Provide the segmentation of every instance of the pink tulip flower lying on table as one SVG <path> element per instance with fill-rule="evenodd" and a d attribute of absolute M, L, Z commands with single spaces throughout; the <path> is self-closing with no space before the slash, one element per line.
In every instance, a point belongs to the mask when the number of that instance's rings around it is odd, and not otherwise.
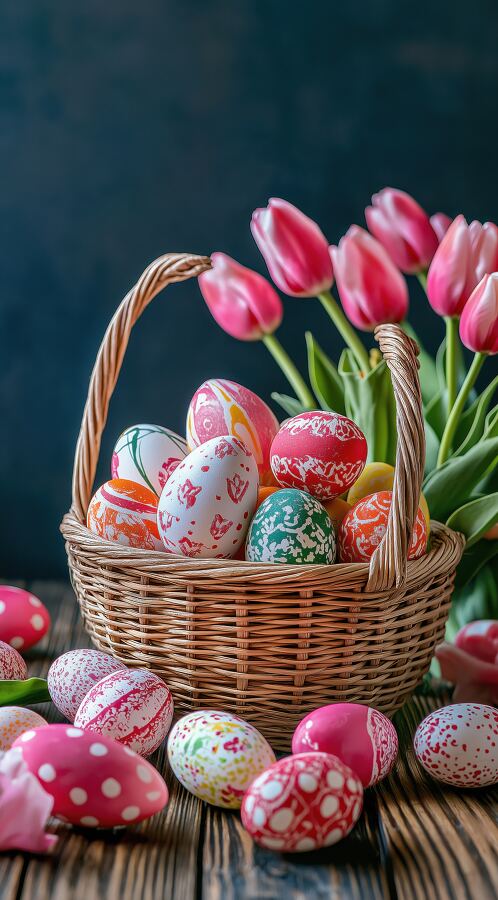
<path fill-rule="evenodd" d="M 439 241 L 428 215 L 416 201 L 406 192 L 391 188 L 386 188 L 372 196 L 372 206 L 366 208 L 365 215 L 369 229 L 374 236 L 385 247 L 394 263 L 405 273 L 414 274 L 427 269 L 438 247 Z"/>
<path fill-rule="evenodd" d="M 18 749 L 14 748 L 4 753 L 0 753 L 0 851 L 15 849 L 36 853 L 44 853 L 51 849 L 57 840 L 56 835 L 45 834 L 45 827 L 53 806 L 53 798 L 47 794 L 36 777 L 28 770 Z"/>
<path fill-rule="evenodd" d="M 436 657 L 440 665 L 442 677 L 455 685 L 453 697 L 454 702 L 479 702 L 498 706 L 498 620 L 482 620 L 473 622 L 463 627 L 456 636 L 454 644 L 444 643 L 436 647 Z"/>

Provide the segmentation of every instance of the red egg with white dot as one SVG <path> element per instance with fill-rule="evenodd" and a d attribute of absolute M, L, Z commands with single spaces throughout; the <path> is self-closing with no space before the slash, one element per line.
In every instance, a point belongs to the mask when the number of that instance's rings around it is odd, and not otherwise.
<path fill-rule="evenodd" d="M 25 662 L 21 655 L 10 645 L 0 640 L 0 681 L 7 680 L 23 680 L 27 678 L 27 667 Z"/>
<path fill-rule="evenodd" d="M 160 677 L 145 669 L 119 669 L 104 677 L 86 694 L 77 711 L 74 721 L 75 726 L 107 736 L 124 744 L 139 754 L 146 756 L 154 752 L 160 745 L 168 733 L 173 717 L 173 699 L 169 689 Z"/>
<path fill-rule="evenodd" d="M 341 562 L 368 562 L 381 542 L 386 532 L 393 491 L 379 491 L 364 498 L 357 503 L 347 512 L 340 525 L 338 538 L 339 546 L 339 556 Z M 408 552 L 408 559 L 416 559 L 425 554 L 427 545 L 427 523 L 421 508 L 419 507 L 417 513 Z"/>
<path fill-rule="evenodd" d="M 83 699 L 95 684 L 110 673 L 122 669 L 126 669 L 125 664 L 100 651 L 93 649 L 76 649 L 67 652 L 56 658 L 50 667 L 47 676 L 48 689 L 54 704 L 64 716 L 72 722 Z"/>
<path fill-rule="evenodd" d="M 363 789 L 360 780 L 352 770 L 336 757 L 326 753 L 316 752 L 307 752 L 283 758 L 271 766 L 254 780 L 245 794 L 241 809 L 242 823 L 255 842 L 264 848 L 287 852 L 300 852 L 314 850 L 335 844 L 349 833 L 359 818 L 362 809 Z"/>
<path fill-rule="evenodd" d="M 281 486 L 303 490 L 324 502 L 337 497 L 352 486 L 363 470 L 367 456 L 367 442 L 363 433 L 353 421 L 348 418 L 333 412 L 317 411 L 302 413 L 286 420 L 281 426 L 271 445 L 270 458 L 273 475 Z"/>
<path fill-rule="evenodd" d="M 50 614 L 40 599 L 29 591 L 14 586 L 0 585 L 0 640 L 23 652 L 36 644 L 46 633 L 50 626 Z"/>
<path fill-rule="evenodd" d="M 153 767 L 130 749 L 104 736 L 69 725 L 49 725 L 24 732 L 12 746 L 20 748 L 27 767 L 38 779 L 46 792 L 54 798 L 53 815 L 75 825 L 104 828 L 133 824 L 153 815 L 164 807 L 168 800 L 168 791 L 163 779 Z"/>
<path fill-rule="evenodd" d="M 498 710 L 491 706 L 475 703 L 459 703 L 447 706 L 432 712 L 419 724 L 414 737 L 414 748 L 417 759 L 426 771 L 437 780 L 454 786 L 467 788 L 489 786 L 498 783 Z"/>

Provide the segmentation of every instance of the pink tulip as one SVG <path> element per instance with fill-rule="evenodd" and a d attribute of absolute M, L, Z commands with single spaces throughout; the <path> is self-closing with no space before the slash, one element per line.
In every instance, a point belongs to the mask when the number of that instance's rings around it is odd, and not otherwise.
<path fill-rule="evenodd" d="M 463 343 L 467 348 L 477 353 L 498 354 L 498 272 L 484 276 L 471 295 L 463 310 L 460 322 L 460 336 Z"/>
<path fill-rule="evenodd" d="M 333 271 L 326 240 L 318 225 L 293 205 L 280 198 L 271 198 L 266 208 L 255 209 L 252 216 L 251 229 L 254 238 L 264 258 L 274 282 L 283 292 L 291 296 L 302 297 L 312 297 L 330 289 L 333 282 Z"/>
<path fill-rule="evenodd" d="M 330 248 L 338 288 L 342 304 L 347 316 L 357 328 L 367 331 L 373 330 L 378 324 L 402 321 L 406 316 L 408 309 L 408 293 L 405 280 L 382 245 L 364 229 L 353 224 L 337 246 Z"/>
<path fill-rule="evenodd" d="M 430 304 L 439 315 L 452 317 L 460 315 L 476 283 L 475 267 L 469 227 L 463 215 L 459 215 L 455 218 L 442 240 L 435 254 L 429 270 L 427 282 L 427 292 Z"/>
<path fill-rule="evenodd" d="M 19 748 L 13 748 L 4 753 L 0 753 L 0 851 L 14 849 L 37 853 L 45 853 L 58 841 L 56 836 L 45 833 L 45 827 L 53 806 L 53 797 L 46 793 L 38 779 L 27 768 Z"/>
<path fill-rule="evenodd" d="M 451 224 L 452 220 L 449 216 L 442 212 L 437 212 L 430 217 L 430 222 L 438 239 L 439 243 L 440 243 Z"/>
<path fill-rule="evenodd" d="M 390 188 L 386 188 L 372 196 L 372 206 L 366 208 L 365 215 L 368 226 L 373 235 L 383 244 L 395 264 L 405 273 L 413 274 L 427 269 L 438 246 L 438 239 L 427 214 L 412 196 L 402 191 Z"/>
<path fill-rule="evenodd" d="M 455 637 L 454 643 L 460 649 L 485 662 L 492 663 L 498 665 L 498 620 L 474 620 L 461 628 Z"/>
<path fill-rule="evenodd" d="M 443 643 L 436 648 L 435 654 L 440 665 L 442 677 L 455 685 L 453 696 L 453 702 L 467 702 L 488 703 L 492 705 L 498 705 L 498 664 L 483 661 L 469 652 L 449 643 Z"/>
<path fill-rule="evenodd" d="M 469 226 L 469 231 L 475 270 L 475 285 L 479 283 L 485 274 L 489 274 L 498 270 L 498 228 L 493 222 L 486 222 L 482 226 L 480 222 L 475 220 Z"/>
<path fill-rule="evenodd" d="M 281 301 L 277 293 L 268 281 L 258 273 L 240 264 L 224 253 L 216 252 L 211 255 L 212 268 L 199 276 L 200 289 L 210 311 L 217 322 L 228 334 L 240 340 L 259 340 L 263 335 L 273 333 L 282 321 L 283 309 Z"/>

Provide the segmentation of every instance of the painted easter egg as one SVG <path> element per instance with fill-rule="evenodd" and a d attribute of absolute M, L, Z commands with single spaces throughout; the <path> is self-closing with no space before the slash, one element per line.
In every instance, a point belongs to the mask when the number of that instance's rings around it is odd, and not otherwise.
<path fill-rule="evenodd" d="M 24 651 L 35 645 L 46 633 L 50 626 L 50 614 L 40 599 L 29 591 L 16 587 L 4 585 L 0 585 L 0 639 L 16 649 Z"/>
<path fill-rule="evenodd" d="M 374 785 L 388 774 L 396 758 L 398 750 L 398 738 L 394 726 L 388 718 L 375 709 L 364 705 L 352 703 L 335 703 L 314 710 L 299 723 L 294 733 L 292 741 L 292 753 L 298 753 L 312 751 L 326 752 L 338 757 L 356 773 L 364 788 Z"/>
<path fill-rule="evenodd" d="M 91 688 L 82 701 L 75 715 L 74 722 L 75 726 L 115 739 L 141 755 L 148 756 L 158 748 L 168 733 L 173 715 L 173 699 L 169 689 L 160 677 L 145 669 L 120 669 L 107 675 Z"/>
<path fill-rule="evenodd" d="M 210 440 L 193 450 L 175 470 L 168 481 L 159 501 L 158 525 L 166 550 L 189 557 L 216 558 L 229 558 L 235 555 L 244 540 L 250 520 L 256 505 L 258 493 L 258 471 L 254 457 L 242 442 L 233 437 L 221 437 Z"/>
<path fill-rule="evenodd" d="M 445 783 L 462 787 L 479 787 L 498 783 L 498 710 L 491 706 L 475 703 L 457 703 L 442 708 L 430 713 L 420 724 L 415 732 L 414 749 L 418 760 L 426 771 L 436 779 Z"/>
<path fill-rule="evenodd" d="M 275 486 L 260 486 L 258 490 L 258 496 L 255 511 L 257 511 L 264 501 L 270 496 L 282 488 Z"/>
<path fill-rule="evenodd" d="M 367 463 L 363 471 L 348 493 L 348 503 L 354 505 L 361 499 L 379 491 L 389 490 L 392 491 L 394 480 L 395 469 L 391 464 L 380 462 Z M 427 502 L 423 493 L 421 493 L 419 503 L 425 519 L 429 534 L 430 526 L 430 515 Z"/>
<path fill-rule="evenodd" d="M 350 768 L 337 758 L 329 754 L 320 752 L 306 752 L 284 758 L 278 761 L 253 781 L 244 798 L 241 811 L 242 823 L 257 844 L 265 848 L 287 852 L 300 852 L 314 850 L 335 844 L 349 833 L 359 818 L 362 809 L 363 789 L 360 781 Z"/>
<path fill-rule="evenodd" d="M 82 701 L 90 689 L 99 681 L 112 672 L 126 668 L 123 663 L 104 653 L 93 649 L 76 649 L 63 654 L 54 661 L 49 669 L 47 677 L 48 689 L 54 704 L 64 716 L 72 722 Z"/>
<path fill-rule="evenodd" d="M 268 497 L 259 508 L 251 523 L 246 543 L 246 559 L 253 562 L 262 562 L 303 564 L 334 563 L 336 548 L 333 528 L 330 518 L 323 506 L 316 499 L 302 491 L 287 489 L 282 489 Z"/>
<path fill-rule="evenodd" d="M 146 424 L 140 424 L 128 427 L 120 436 L 113 451 L 111 470 L 113 479 L 126 479 L 145 486 L 160 496 L 167 480 L 178 464 L 188 453 L 187 442 L 174 432 L 161 426 Z"/>
<path fill-rule="evenodd" d="M 27 767 L 38 779 L 46 792 L 54 798 L 53 815 L 75 825 L 106 828 L 133 824 L 153 815 L 164 807 L 168 800 L 168 791 L 165 782 L 154 767 L 123 745 L 106 737 L 73 726 L 55 724 L 27 731 L 16 740 L 14 746 L 20 748 Z"/>
<path fill-rule="evenodd" d="M 169 736 L 167 748 L 169 762 L 175 775 L 183 786 L 194 795 L 213 805 L 228 808 L 239 808 L 244 794 L 254 778 L 275 762 L 275 756 L 268 742 L 254 727 L 237 716 L 228 713 L 210 710 L 203 710 L 187 714 L 174 725 Z"/>
<path fill-rule="evenodd" d="M 367 455 L 367 444 L 364 434 L 352 420 L 333 412 L 302 412 L 283 423 L 271 446 L 270 457 L 272 470 L 277 482 L 283 486 L 301 489 L 323 501 L 330 500 L 346 491 L 358 478 L 364 467 Z"/>
<path fill-rule="evenodd" d="M 351 504 L 348 502 L 340 498 L 334 498 L 334 499 L 327 501 L 323 504 L 329 516 L 333 526 L 335 538 L 337 538 L 340 525 L 346 514 L 351 508 Z"/>
<path fill-rule="evenodd" d="M 45 719 L 37 713 L 29 709 L 16 706 L 0 707 L 0 751 L 4 752 L 10 749 L 18 737 L 26 731 L 38 727 L 48 724 Z"/>
<path fill-rule="evenodd" d="M 212 379 L 203 383 L 195 393 L 190 404 L 187 417 L 187 441 L 190 448 L 196 447 L 215 437 L 230 435 L 242 441 L 252 453 L 257 463 L 261 484 L 273 483 L 270 467 L 270 447 L 279 427 L 277 419 L 264 401 L 248 389 L 234 382 L 221 379 Z"/>
<path fill-rule="evenodd" d="M 369 560 L 383 538 L 386 531 L 392 496 L 392 491 L 380 491 L 360 501 L 346 514 L 339 529 L 339 554 L 341 562 L 364 562 Z M 426 552 L 427 538 L 427 527 L 423 513 L 419 506 L 414 526 L 407 559 L 415 559 L 420 557 Z"/>
<path fill-rule="evenodd" d="M 151 550 L 164 550 L 158 531 L 157 522 L 158 496 L 148 488 L 126 479 L 113 479 L 100 487 L 91 500 L 87 515 L 87 526 L 92 532 L 105 540 L 117 542 L 126 546 Z"/>
<path fill-rule="evenodd" d="M 9 680 L 22 680 L 26 679 L 28 675 L 26 663 L 17 650 L 9 644 L 0 640 L 0 681 Z"/>
<path fill-rule="evenodd" d="M 484 662 L 498 664 L 498 620 L 476 620 L 462 627 L 458 632 L 454 640 L 455 646 Z"/>

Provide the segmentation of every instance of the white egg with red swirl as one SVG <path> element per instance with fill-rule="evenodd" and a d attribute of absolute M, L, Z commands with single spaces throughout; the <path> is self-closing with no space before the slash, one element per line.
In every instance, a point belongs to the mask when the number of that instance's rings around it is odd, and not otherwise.
<path fill-rule="evenodd" d="M 189 453 L 185 439 L 165 427 L 151 424 L 139 424 L 128 427 L 120 436 L 113 451 L 111 470 L 113 479 L 127 479 L 147 487 L 159 496 L 167 480 L 178 464 Z"/>

